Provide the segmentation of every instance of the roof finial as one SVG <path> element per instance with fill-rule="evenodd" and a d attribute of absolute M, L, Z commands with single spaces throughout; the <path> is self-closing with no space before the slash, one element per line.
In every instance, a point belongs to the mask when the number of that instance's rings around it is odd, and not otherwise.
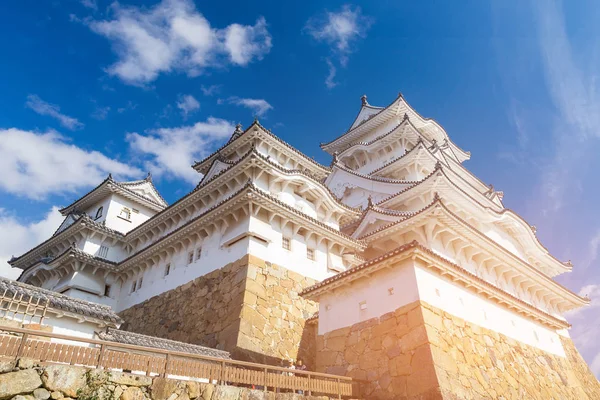
<path fill-rule="evenodd" d="M 147 177 L 145 179 L 146 181 L 151 182 L 152 182 L 152 175 L 150 171 L 147 173 Z"/>
<path fill-rule="evenodd" d="M 235 127 L 235 129 L 234 133 L 242 133 L 242 125 L 241 123 L 237 123 Z"/>
<path fill-rule="evenodd" d="M 338 153 L 336 150 L 333 154 L 332 164 L 331 164 L 332 166 L 338 163 L 339 159 L 338 158 Z"/>
<path fill-rule="evenodd" d="M 403 96 L 401 92 L 398 92 L 398 98 L 403 98 Z"/>
<path fill-rule="evenodd" d="M 409 120 L 409 116 L 406 112 L 403 117 L 403 121 L 408 120 Z"/>
<path fill-rule="evenodd" d="M 112 173 L 109 173 L 108 178 L 106 179 L 112 180 L 113 178 L 112 177 Z"/>
<path fill-rule="evenodd" d="M 361 101 L 363 106 L 368 105 L 367 98 L 367 96 L 366 95 L 362 95 L 361 97 Z"/>
<path fill-rule="evenodd" d="M 564 263 L 564 264 L 571 268 L 573 267 L 573 264 L 571 260 L 569 260 Z"/>
<path fill-rule="evenodd" d="M 436 191 L 434 194 L 434 199 L 433 197 L 434 202 L 440 201 L 441 199 L 438 192 Z"/>
<path fill-rule="evenodd" d="M 372 208 L 373 206 L 373 200 L 371 195 L 369 195 L 368 198 L 368 208 Z"/>

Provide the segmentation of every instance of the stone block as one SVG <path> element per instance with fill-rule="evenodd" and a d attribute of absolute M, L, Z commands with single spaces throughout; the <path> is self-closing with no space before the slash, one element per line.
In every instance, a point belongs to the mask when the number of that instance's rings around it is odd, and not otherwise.
<path fill-rule="evenodd" d="M 12 372 L 10 372 L 0 375 L 0 399 L 7 399 L 20 394 L 30 393 L 42 385 L 42 381 L 36 370 L 31 369 Z"/>
<path fill-rule="evenodd" d="M 120 397 L 120 400 L 143 400 L 145 399 L 145 395 L 143 391 L 138 387 L 134 386 L 130 387 L 129 387 L 123 391 Z"/>
<path fill-rule="evenodd" d="M 152 383 L 152 378 L 147 376 L 137 375 L 130 374 L 121 372 L 111 372 L 108 376 L 108 380 L 109 382 L 121 385 L 134 386 L 140 387 L 143 386 L 150 386 Z"/>
<path fill-rule="evenodd" d="M 45 369 L 41 376 L 45 388 L 51 391 L 58 391 L 69 397 L 77 397 L 78 391 L 84 388 L 87 382 L 86 377 L 87 369 L 80 367 L 62 365 L 48 365 Z"/>

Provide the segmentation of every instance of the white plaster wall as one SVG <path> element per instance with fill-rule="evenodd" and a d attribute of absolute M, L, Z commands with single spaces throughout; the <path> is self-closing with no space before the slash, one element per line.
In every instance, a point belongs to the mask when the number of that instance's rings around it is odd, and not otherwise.
<path fill-rule="evenodd" d="M 107 214 L 108 209 L 111 201 L 111 196 L 109 195 L 104 198 L 96 203 L 88 207 L 85 211 L 90 217 L 91 219 L 97 221 L 95 222 L 101 223 L 106 220 Z M 103 207 L 102 215 L 100 218 L 96 219 L 97 210 L 101 207 Z"/>
<path fill-rule="evenodd" d="M 52 326 L 53 328 L 52 332 L 54 333 L 82 338 L 91 339 L 95 337 L 95 332 L 101 330 L 98 325 L 87 321 L 79 323 L 77 320 L 66 316 L 59 318 L 55 315 L 51 315 L 45 319 L 44 324 Z M 87 346 L 84 342 L 81 342 L 59 339 L 51 339 L 52 342 L 67 344 Z"/>
<path fill-rule="evenodd" d="M 324 294 L 319 300 L 319 335 L 388 313 L 419 299 L 462 319 L 512 338 L 523 343 L 560 356 L 565 355 L 558 333 L 506 309 L 455 284 L 408 261 L 391 269 L 380 271 L 368 278 L 359 280 L 351 284 Z M 366 309 L 361 310 L 360 302 L 366 302 Z M 394 288 L 391 295 L 389 288 Z"/>
<path fill-rule="evenodd" d="M 190 281 L 222 267 L 243 257 L 248 251 L 248 240 L 241 240 L 229 246 L 223 246 L 227 239 L 235 237 L 235 232 L 246 230 L 237 225 L 231 227 L 222 235 L 217 232 L 207 238 L 201 243 L 196 243 L 178 251 L 168 259 L 164 259 L 141 273 L 131 277 L 124 282 L 117 296 L 115 310 L 119 312 L 152 297 L 187 283 Z M 142 287 L 131 294 L 133 281 L 139 282 L 140 277 L 144 277 Z M 194 261 L 188 264 L 188 253 L 194 251 Z M 195 259 L 196 250 L 200 247 L 202 248 L 200 260 Z M 170 263 L 170 275 L 164 276 L 167 263 Z"/>
<path fill-rule="evenodd" d="M 487 329 L 492 330 L 521 342 L 561 356 L 565 355 L 559 336 L 556 332 L 521 316 L 473 293 L 427 270 L 417 267 L 416 274 L 420 299 L 436 307 L 444 310 L 458 317 Z"/>
<path fill-rule="evenodd" d="M 280 219 L 276 218 L 269 224 L 266 220 L 262 219 L 263 216 L 259 214 L 258 218 L 252 218 L 250 226 L 250 232 L 256 233 L 261 237 L 267 239 L 267 243 L 259 240 L 252 240 L 250 243 L 249 253 L 264 260 L 284 267 L 305 276 L 318 280 L 322 280 L 336 273 L 327 267 L 343 268 L 343 262 L 340 256 L 332 255 L 328 257 L 328 253 L 325 244 L 321 243 L 317 248 L 314 237 L 310 238 L 307 244 L 305 237 L 300 234 L 294 236 L 289 224 L 282 229 Z M 287 250 L 282 247 L 282 239 L 284 235 L 291 238 L 291 249 Z M 307 258 L 307 245 L 315 250 L 315 259 L 314 261 Z"/>
<path fill-rule="evenodd" d="M 414 269 L 410 261 L 406 261 L 402 264 L 397 266 L 392 270 L 388 269 L 380 271 L 372 275 L 368 280 L 364 279 L 356 281 L 350 285 L 336 289 L 325 294 L 319 300 L 319 316 L 318 331 L 319 335 L 364 321 L 394 311 L 404 305 L 419 300 L 415 277 Z M 361 310 L 361 302 L 365 302 L 366 308 Z M 389 289 L 393 289 L 391 295 Z"/>
<path fill-rule="evenodd" d="M 144 222 L 157 213 L 140 204 L 138 204 L 117 194 L 111 194 L 110 201 L 107 211 L 105 207 L 106 217 L 106 226 L 119 232 L 126 233 Z M 124 206 L 132 210 L 130 222 L 118 216 Z M 133 209 L 138 210 L 138 212 L 134 212 Z"/>

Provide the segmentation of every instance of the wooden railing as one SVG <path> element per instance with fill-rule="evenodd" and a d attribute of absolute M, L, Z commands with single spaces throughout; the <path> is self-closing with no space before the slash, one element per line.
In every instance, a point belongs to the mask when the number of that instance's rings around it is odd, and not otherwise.
<path fill-rule="evenodd" d="M 169 376 L 195 378 L 221 384 L 254 386 L 263 390 L 283 390 L 302 391 L 308 395 L 333 395 L 340 399 L 358 393 L 352 378 L 314 372 L 294 370 L 267 365 L 225 359 L 182 352 L 169 351 L 160 349 L 64 335 L 34 330 L 8 327 L 0 327 L 0 358 L 29 358 L 45 363 L 61 363 L 98 368 L 133 371 L 151 376 Z M 81 344 L 70 344 L 51 341 L 52 339 L 63 341 L 76 342 Z"/>

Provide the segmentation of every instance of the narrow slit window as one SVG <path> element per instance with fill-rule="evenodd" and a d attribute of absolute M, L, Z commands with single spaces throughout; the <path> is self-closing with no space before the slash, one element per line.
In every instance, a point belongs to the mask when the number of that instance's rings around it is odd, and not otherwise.
<path fill-rule="evenodd" d="M 131 293 L 135 292 L 137 287 L 137 281 L 135 281 L 132 283 L 131 292 Z"/>
<path fill-rule="evenodd" d="M 199 247 L 196 251 L 196 260 L 199 260 L 201 258 L 202 252 L 202 247 Z"/>
<path fill-rule="evenodd" d="M 102 217 L 103 213 L 103 206 L 102 206 L 100 207 L 99 207 L 96 213 L 95 219 L 97 220 L 98 219 Z"/>
<path fill-rule="evenodd" d="M 137 288 L 138 290 L 142 288 L 143 281 L 143 277 L 140 277 L 138 282 L 138 286 Z"/>
<path fill-rule="evenodd" d="M 110 297 L 111 289 L 111 285 L 105 285 L 104 294 L 105 297 Z"/>
<path fill-rule="evenodd" d="M 167 276 L 170 274 L 171 267 L 170 263 L 166 265 L 165 268 L 164 276 L 166 277 Z"/>
<path fill-rule="evenodd" d="M 289 237 L 283 237 L 282 240 L 282 248 L 286 250 L 291 250 L 291 241 Z"/>
<path fill-rule="evenodd" d="M 193 263 L 194 259 L 194 252 L 192 251 L 188 253 L 188 264 L 189 264 Z"/>

